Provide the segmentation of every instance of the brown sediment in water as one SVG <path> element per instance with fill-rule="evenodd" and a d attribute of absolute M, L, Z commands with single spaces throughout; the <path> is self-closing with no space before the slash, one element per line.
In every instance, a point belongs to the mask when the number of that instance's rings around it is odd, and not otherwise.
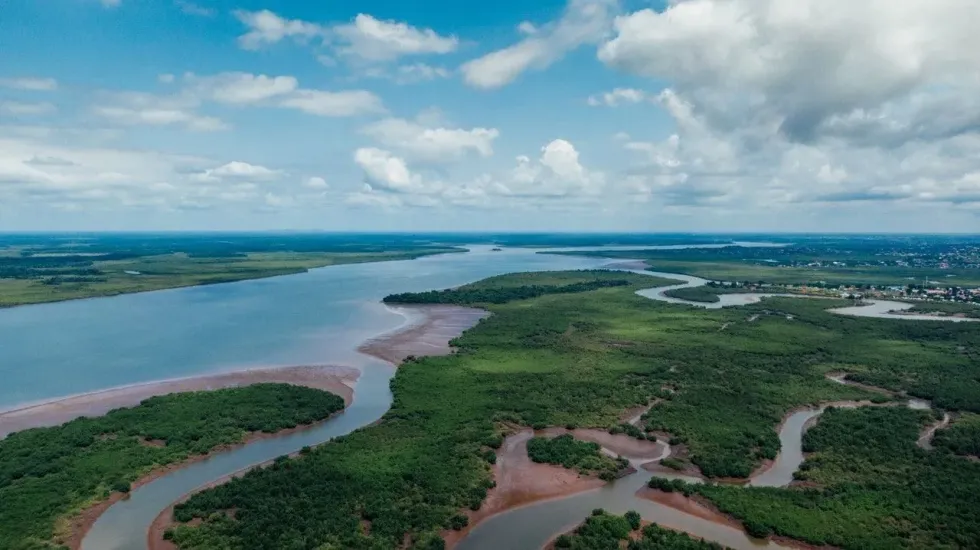
<path fill-rule="evenodd" d="M 470 521 L 465 529 L 458 531 L 447 531 L 442 534 L 450 550 L 463 539 L 477 525 L 491 517 L 504 512 L 541 501 L 560 498 L 601 487 L 605 482 L 594 477 L 583 476 L 574 471 L 548 464 L 535 463 L 527 456 L 527 443 L 535 434 L 531 429 L 524 429 L 507 437 L 497 453 L 497 460 L 492 469 L 496 486 L 488 492 L 487 497 L 478 511 L 465 511 Z"/>
<path fill-rule="evenodd" d="M 219 389 L 244 386 L 260 383 L 284 383 L 309 387 L 329 391 L 342 397 L 348 406 L 353 396 L 353 386 L 360 373 L 357 369 L 335 366 L 294 366 L 287 367 L 259 368 L 138 384 L 88 393 L 0 412 L 0 438 L 25 429 L 60 425 L 83 416 L 101 416 L 116 408 L 133 407 L 148 398 L 166 394 Z"/>
<path fill-rule="evenodd" d="M 453 352 L 449 342 L 490 314 L 487 311 L 473 308 L 445 305 L 400 305 L 391 308 L 409 318 L 407 325 L 394 331 L 369 340 L 359 347 L 358 351 L 367 355 L 381 359 L 397 366 L 410 356 L 424 356 L 447 355 Z"/>

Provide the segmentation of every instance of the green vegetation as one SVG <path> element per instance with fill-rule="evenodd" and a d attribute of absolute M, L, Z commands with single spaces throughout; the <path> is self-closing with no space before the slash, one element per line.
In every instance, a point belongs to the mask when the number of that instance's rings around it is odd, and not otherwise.
<path fill-rule="evenodd" d="M 541 284 L 497 287 L 482 285 L 466 285 L 460 288 L 416 293 L 405 293 L 386 296 L 383 301 L 387 303 L 410 304 L 449 304 L 464 305 L 487 304 L 501 304 L 511 301 L 524 300 L 550 294 L 555 294 L 585 292 L 605 288 L 630 285 L 630 281 L 622 279 L 610 279 L 606 277 L 564 284 L 545 285 Z M 596 271 L 585 271 L 581 273 L 608 274 L 608 272 Z"/>
<path fill-rule="evenodd" d="M 980 305 L 976 305 L 967 303 L 960 303 L 952 302 L 948 303 L 942 302 L 929 302 L 925 303 L 917 302 L 912 308 L 906 311 L 918 313 L 939 313 L 945 315 L 960 315 L 973 318 L 980 318 Z"/>
<path fill-rule="evenodd" d="M 528 441 L 527 446 L 528 456 L 535 462 L 542 463 L 557 464 L 569 469 L 574 469 L 583 474 L 594 474 L 605 480 L 611 480 L 616 478 L 618 472 L 628 466 L 628 461 L 622 458 L 614 459 L 603 454 L 599 445 L 593 442 L 576 441 L 569 433 L 552 438 L 535 437 Z"/>
<path fill-rule="evenodd" d="M 980 415 L 964 413 L 948 427 L 936 432 L 932 443 L 938 449 L 947 449 L 956 454 L 976 457 L 980 457 Z"/>
<path fill-rule="evenodd" d="M 826 544 L 843 548 L 878 549 L 924 548 L 935 549 L 973 548 L 980 539 L 980 526 L 975 515 L 980 489 L 980 465 L 946 453 L 920 450 L 914 443 L 922 426 L 932 420 L 930 413 L 899 407 L 878 408 L 868 407 L 856 409 L 829 409 L 804 438 L 804 449 L 811 454 L 797 476 L 813 487 L 802 489 L 735 488 L 722 485 L 691 486 L 693 490 L 710 499 L 723 511 L 742 519 L 752 535 L 762 536 L 774 533 L 821 545 Z"/>
<path fill-rule="evenodd" d="M 745 282 L 762 282 L 778 284 L 812 284 L 817 283 L 891 285 L 903 286 L 931 281 L 951 286 L 980 286 L 980 275 L 976 268 L 980 260 L 977 256 L 976 244 L 950 246 L 948 251 L 937 245 L 934 251 L 925 253 L 915 248 L 896 243 L 893 250 L 886 250 L 881 243 L 867 244 L 854 239 L 843 242 L 804 244 L 779 248 L 749 248 L 739 247 L 661 250 L 626 250 L 583 252 L 567 252 L 563 254 L 644 260 L 655 271 L 681 273 L 718 281 Z M 953 261 L 951 257 L 961 250 L 966 250 L 963 260 Z"/>
<path fill-rule="evenodd" d="M 635 295 L 637 289 L 670 283 L 631 273 L 566 272 L 503 276 L 465 287 L 471 289 L 559 286 L 598 280 L 626 280 L 630 284 L 484 305 L 494 314 L 453 342 L 458 354 L 421 359 L 400 367 L 392 383 L 394 404 L 382 421 L 292 459 L 251 473 L 234 482 L 198 494 L 175 509 L 178 521 L 202 520 L 201 525 L 178 525 L 170 534 L 181 549 L 335 547 L 355 550 L 399 547 L 407 534 L 414 547 L 427 547 L 461 509 L 479 508 L 492 482 L 490 465 L 502 435 L 516 426 L 573 426 L 609 428 L 626 409 L 663 399 L 643 417 L 643 432 L 665 432 L 687 446 L 691 463 L 709 477 L 744 477 L 779 449 L 775 427 L 789 410 L 809 403 L 882 396 L 825 380 L 824 373 L 843 371 L 887 388 L 931 399 L 950 410 L 980 410 L 980 380 L 975 350 L 980 349 L 980 331 L 968 324 L 900 322 L 835 315 L 824 311 L 843 302 L 778 298 L 735 309 L 706 310 L 657 302 Z M 962 515 L 980 505 L 980 491 L 973 491 L 974 504 L 965 507 L 934 492 L 924 497 L 935 509 Z M 882 524 L 905 523 L 905 516 L 888 516 L 898 508 L 885 506 L 877 518 Z M 880 410 L 909 416 L 913 432 L 921 422 L 918 413 L 897 408 Z M 867 453 L 861 467 L 873 470 L 880 458 Z M 804 490 L 777 491 L 790 501 Z M 219 512 L 235 509 L 234 518 Z"/>
<path fill-rule="evenodd" d="M 724 294 L 754 292 L 756 291 L 743 288 L 729 288 L 717 286 L 700 286 L 698 287 L 688 287 L 668 290 L 663 293 L 667 296 L 695 302 L 710 303 L 716 303 L 720 301 L 719 295 Z"/>
<path fill-rule="evenodd" d="M 585 522 L 571 533 L 559 536 L 554 543 L 555 549 L 584 550 L 621 550 L 625 546 L 626 550 L 722 550 L 723 546 L 713 543 L 705 542 L 691 537 L 685 534 L 662 528 L 653 523 L 641 528 L 640 517 L 638 513 L 631 511 L 622 516 L 612 515 L 597 509 Z"/>
<path fill-rule="evenodd" d="M 13 237 L 0 235 L 0 307 L 113 295 L 181 287 L 222 283 L 299 273 L 313 268 L 343 264 L 412 259 L 431 254 L 463 251 L 458 248 L 404 241 L 391 242 L 374 238 L 296 235 L 263 236 L 259 235 L 114 235 Z"/>
<path fill-rule="evenodd" d="M 133 408 L 115 410 L 100 418 L 81 418 L 58 427 L 33 429 L 13 434 L 0 441 L 0 548 L 20 550 L 56 548 L 60 538 L 64 536 L 68 518 L 90 505 L 109 497 L 112 492 L 128 492 L 132 483 L 156 468 L 177 463 L 223 446 L 242 442 L 249 432 L 273 432 L 324 419 L 345 407 L 343 399 L 329 392 L 283 384 L 257 384 L 239 388 L 177 394 L 151 398 Z"/>

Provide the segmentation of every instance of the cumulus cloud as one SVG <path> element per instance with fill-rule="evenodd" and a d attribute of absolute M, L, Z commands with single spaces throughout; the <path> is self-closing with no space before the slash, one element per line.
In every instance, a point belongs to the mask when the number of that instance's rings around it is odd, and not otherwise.
<path fill-rule="evenodd" d="M 588 170 L 579 162 L 579 153 L 571 143 L 563 139 L 556 139 L 541 148 L 541 157 L 535 162 L 526 156 L 518 156 L 516 166 L 511 173 L 509 180 L 497 183 L 496 190 L 502 194 L 507 195 L 537 197 L 562 197 L 578 195 L 596 195 L 605 183 L 605 174 Z"/>
<path fill-rule="evenodd" d="M 310 189 L 317 190 L 321 191 L 329 188 L 329 184 L 324 178 L 320 177 L 310 177 L 304 182 L 304 186 Z"/>
<path fill-rule="evenodd" d="M 357 14 L 352 23 L 333 27 L 330 32 L 331 40 L 336 43 L 338 55 L 354 57 L 369 61 L 389 61 L 403 56 L 431 54 L 446 54 L 454 51 L 458 45 L 458 39 L 453 36 L 443 36 L 431 29 L 421 29 L 402 22 L 376 19 L 369 14 Z"/>
<path fill-rule="evenodd" d="M 363 90 L 354 90 L 333 92 L 329 91 L 300 89 L 284 98 L 279 104 L 284 107 L 300 110 L 309 114 L 328 117 L 343 117 L 384 112 L 384 107 L 380 98 L 371 92 Z"/>
<path fill-rule="evenodd" d="M 56 80 L 52 78 L 26 77 L 18 78 L 0 78 L 0 87 L 30 91 L 52 91 L 58 89 L 58 84 Z"/>
<path fill-rule="evenodd" d="M 440 79 L 448 78 L 453 74 L 448 69 L 419 62 L 410 64 L 401 65 L 392 69 L 385 66 L 370 67 L 363 70 L 363 75 L 367 77 L 388 79 L 400 85 L 413 84 Z"/>
<path fill-rule="evenodd" d="M 282 175 L 281 171 L 270 169 L 260 165 L 255 165 L 241 161 L 232 161 L 211 169 L 207 169 L 199 173 L 193 175 L 193 179 L 197 181 L 205 181 L 212 182 L 226 180 L 253 181 L 265 181 L 277 179 Z"/>
<path fill-rule="evenodd" d="M 645 91 L 629 88 L 616 88 L 611 91 L 596 95 L 590 96 L 586 102 L 591 106 L 604 106 L 615 107 L 624 104 L 635 104 L 643 102 L 647 97 Z"/>
<path fill-rule="evenodd" d="M 200 97 L 223 103 L 242 105 L 262 102 L 271 98 L 288 94 L 297 89 L 298 85 L 297 78 L 290 76 L 275 76 L 257 75 L 239 72 L 227 72 L 211 76 L 202 77 L 189 74 L 185 78 L 189 85 L 190 91 Z"/>
<path fill-rule="evenodd" d="M 598 57 L 610 66 L 627 72 L 668 80 L 682 94 L 694 96 L 701 107 L 722 120 L 731 107 L 740 106 L 758 120 L 776 124 L 791 140 L 811 140 L 831 118 L 877 110 L 893 102 L 905 102 L 912 92 L 931 86 L 966 86 L 980 91 L 980 34 L 975 30 L 976 6 L 961 0 L 911 0 L 897 4 L 883 0 L 860 0 L 841 5 L 814 0 L 803 0 L 789 3 L 776 0 L 687 0 L 671 3 L 663 13 L 648 9 L 615 18 L 616 36 L 602 45 Z"/>
<path fill-rule="evenodd" d="M 914 0 L 897 4 L 874 0 L 857 0 L 843 5 L 810 0 L 786 3 L 775 0 L 681 0 L 670 2 L 662 12 L 646 9 L 615 18 L 615 35 L 600 46 L 597 57 L 612 68 L 671 84 L 652 99 L 675 120 L 675 133 L 662 141 L 621 140 L 638 160 L 627 172 L 623 188 L 638 200 L 651 200 L 674 206 L 750 209 L 764 203 L 769 211 L 858 203 L 903 205 L 944 204 L 959 207 L 974 204 L 963 197 L 976 196 L 980 148 L 980 36 L 972 30 L 977 8 L 959 0 Z M 595 96 L 595 104 L 608 104 L 605 96 Z"/>
<path fill-rule="evenodd" d="M 439 185 L 424 181 L 420 175 L 411 171 L 405 160 L 388 151 L 376 148 L 361 148 L 356 150 L 354 157 L 355 163 L 362 169 L 367 187 L 364 191 L 381 190 L 396 193 L 425 194 L 434 192 L 439 189 Z"/>
<path fill-rule="evenodd" d="M 538 29 L 516 44 L 490 53 L 466 63 L 461 68 L 466 83 L 476 88 L 487 89 L 499 88 L 512 82 L 527 70 L 546 68 L 563 57 L 569 52 L 585 44 L 596 43 L 605 37 L 610 27 L 613 16 L 619 11 L 618 0 L 570 0 L 561 18 Z M 532 30 L 525 25 L 524 31 Z"/>
<path fill-rule="evenodd" d="M 303 43 L 315 37 L 323 37 L 326 33 L 326 29 L 320 25 L 296 19 L 292 20 L 284 18 L 268 10 L 253 11 L 237 10 L 233 14 L 249 30 L 238 38 L 238 43 L 243 49 L 256 50 L 268 45 L 274 44 L 287 38 Z"/>
<path fill-rule="evenodd" d="M 113 123 L 128 125 L 168 126 L 173 125 L 182 126 L 190 130 L 206 132 L 224 130 L 229 128 L 224 122 L 217 118 L 196 113 L 199 102 L 196 98 L 184 95 L 162 96 L 138 92 L 113 92 L 102 94 L 102 102 L 92 107 L 93 114 Z"/>
<path fill-rule="evenodd" d="M 487 157 L 493 154 L 492 143 L 499 135 L 498 130 L 479 127 L 471 129 L 432 127 L 415 122 L 397 118 L 388 118 L 369 124 L 362 129 L 363 133 L 382 145 L 399 151 L 417 159 L 434 162 L 457 160 L 469 153 L 475 153 L 480 156 Z"/>

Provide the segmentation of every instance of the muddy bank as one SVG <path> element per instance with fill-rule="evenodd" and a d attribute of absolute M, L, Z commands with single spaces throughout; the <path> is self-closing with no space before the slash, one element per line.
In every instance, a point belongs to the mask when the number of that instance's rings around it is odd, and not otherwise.
<path fill-rule="evenodd" d="M 406 318 L 406 324 L 394 331 L 369 340 L 358 348 L 358 352 L 398 365 L 410 356 L 422 356 L 445 355 L 452 352 L 449 342 L 490 314 L 486 311 L 467 307 L 443 305 L 391 306 L 390 309 Z"/>
<path fill-rule="evenodd" d="M 657 441 L 640 440 L 624 434 L 611 434 L 604 430 L 579 428 L 571 430 L 557 427 L 553 427 L 538 431 L 537 435 L 548 437 L 554 437 L 568 433 L 577 439 L 596 443 L 613 454 L 640 461 L 659 460 L 668 452 L 668 446 L 664 443 Z"/>
<path fill-rule="evenodd" d="M 64 543 L 70 550 L 76 550 L 80 549 L 85 536 L 103 513 L 114 504 L 127 499 L 133 491 L 165 476 L 194 464 L 205 461 L 219 454 L 233 451 L 262 440 L 285 436 L 312 429 L 343 413 L 343 409 L 327 418 L 313 424 L 301 425 L 274 433 L 254 432 L 247 435 L 241 442 L 229 445 L 220 446 L 205 454 L 192 456 L 183 461 L 155 469 L 135 481 L 131 485 L 130 493 L 113 492 L 109 498 L 85 509 L 78 515 L 69 520 L 70 529 Z M 241 471 L 216 481 L 213 485 L 217 485 L 245 473 Z M 160 532 L 162 542 L 163 531 Z M 270 461 L 259 466 L 271 463 Z M 147 546 L 154 547 L 153 543 Z"/>
<path fill-rule="evenodd" d="M 488 495 L 479 511 L 465 511 L 470 523 L 465 529 L 458 531 L 448 531 L 443 534 L 448 548 L 452 548 L 480 523 L 495 515 L 533 503 L 564 497 L 603 486 L 605 482 L 594 477 L 583 476 L 574 471 L 558 466 L 533 462 L 527 455 L 527 442 L 536 434 L 530 429 L 524 429 L 507 437 L 497 453 L 497 460 L 492 469 L 496 487 L 488 491 Z"/>
<path fill-rule="evenodd" d="M 357 349 L 362 353 L 375 357 L 396 366 L 410 356 L 441 355 L 451 353 L 450 341 L 477 324 L 479 320 L 487 316 L 488 312 L 471 308 L 441 306 L 416 306 L 391 308 L 406 317 L 406 323 L 396 330 L 365 342 Z M 175 501 L 170 501 L 166 507 L 157 513 L 144 534 L 148 550 L 174 550 L 176 546 L 163 539 L 164 532 L 174 525 L 173 516 L 174 507 L 200 491 L 223 484 L 252 470 L 270 464 L 271 459 L 235 470 L 199 486 L 192 487 Z M 376 390 L 381 390 L 380 380 L 363 382 Z M 369 425 L 380 421 L 383 410 L 378 410 L 379 415 L 370 422 L 365 422 L 360 425 Z M 515 487 L 528 485 L 527 480 L 523 478 L 511 484 Z M 358 385 L 358 403 L 362 398 L 362 391 L 374 391 Z M 539 478 L 543 472 L 533 471 L 530 475 L 534 478 Z M 310 445 L 314 446 L 328 442 L 328 438 Z M 574 483 L 578 481 L 577 480 L 558 480 L 565 483 Z M 515 499 L 526 498 L 520 495 L 511 495 Z M 498 459 L 498 467 L 507 461 Z M 523 454 L 526 459 L 526 439 Z M 387 400 L 384 410 L 391 404 Z M 295 457 L 296 451 L 288 455 Z M 383 386 L 387 387 L 387 377 Z M 592 481 L 586 478 L 582 481 Z"/>
<path fill-rule="evenodd" d="M 349 406 L 353 396 L 353 387 L 359 375 L 359 371 L 353 368 L 333 366 L 294 366 L 288 367 L 262 368 L 162 381 L 110 389 L 22 407 L 0 413 L 0 439 L 11 433 L 37 427 L 57 426 L 82 416 L 101 416 L 116 408 L 133 407 L 148 398 L 166 394 L 227 388 L 251 385 L 258 383 L 286 383 L 329 391 L 342 397 Z"/>

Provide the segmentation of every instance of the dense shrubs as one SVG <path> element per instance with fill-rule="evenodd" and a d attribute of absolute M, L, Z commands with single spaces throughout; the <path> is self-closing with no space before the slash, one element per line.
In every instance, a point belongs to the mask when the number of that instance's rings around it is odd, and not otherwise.
<path fill-rule="evenodd" d="M 411 304 L 451 304 L 460 305 L 485 303 L 490 304 L 501 304 L 512 301 L 529 299 L 548 294 L 561 294 L 585 292 L 602 288 L 625 286 L 630 285 L 629 281 L 621 279 L 597 279 L 562 285 L 527 285 L 497 288 L 474 288 L 462 287 L 458 289 L 452 289 L 415 293 L 392 294 L 384 298 L 384 303 Z"/>
<path fill-rule="evenodd" d="M 34 548 L 35 541 L 50 541 L 57 521 L 86 502 L 106 498 L 110 492 L 129 492 L 132 482 L 156 467 L 179 462 L 193 455 L 205 453 L 219 446 L 240 442 L 248 431 L 272 432 L 323 419 L 344 407 L 343 399 L 325 391 L 283 384 L 257 384 L 251 386 L 213 391 L 176 394 L 151 398 L 134 408 L 118 409 L 100 418 L 81 418 L 58 427 L 26 430 L 0 440 L 0 548 Z"/>
<path fill-rule="evenodd" d="M 624 546 L 629 550 L 723 550 L 722 546 L 697 540 L 685 534 L 661 528 L 654 523 L 642 528 L 639 514 L 634 511 L 627 512 L 624 516 L 612 515 L 600 510 L 595 512 L 571 533 L 561 535 L 555 540 L 554 547 L 560 549 L 583 550 L 619 550 Z"/>
<path fill-rule="evenodd" d="M 551 439 L 540 437 L 535 437 L 528 441 L 527 446 L 528 455 L 534 462 L 560 465 L 569 469 L 574 469 L 585 474 L 594 473 L 604 479 L 614 479 L 617 473 L 629 464 L 625 459 L 614 459 L 603 454 L 599 445 L 593 442 L 578 441 L 568 434 L 564 434 Z"/>

